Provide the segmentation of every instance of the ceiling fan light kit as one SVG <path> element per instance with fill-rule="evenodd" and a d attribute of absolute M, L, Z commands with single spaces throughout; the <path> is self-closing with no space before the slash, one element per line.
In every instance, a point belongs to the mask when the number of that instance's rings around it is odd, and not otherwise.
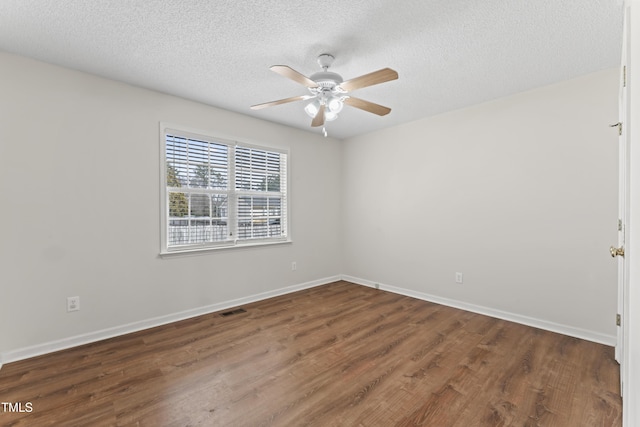
<path fill-rule="evenodd" d="M 325 105 L 325 121 L 333 121 L 338 117 L 337 114 L 342 110 L 343 106 L 343 99 L 336 97 L 332 97 L 327 100 L 315 99 L 305 106 L 304 110 L 309 117 L 314 118 L 317 114 L 319 110 L 321 105 Z"/>
<path fill-rule="evenodd" d="M 322 70 L 307 77 L 285 65 L 275 65 L 269 68 L 275 72 L 307 87 L 311 95 L 298 96 L 251 106 L 255 110 L 296 101 L 313 99 L 303 108 L 307 115 L 312 118 L 311 127 L 322 127 L 322 132 L 326 136 L 325 122 L 335 120 L 345 104 L 375 114 L 383 116 L 389 113 L 392 109 L 377 104 L 350 96 L 347 92 L 397 79 L 399 74 L 390 68 L 386 68 L 346 81 L 338 74 L 328 70 L 335 58 L 329 54 L 322 54 L 316 59 Z"/>

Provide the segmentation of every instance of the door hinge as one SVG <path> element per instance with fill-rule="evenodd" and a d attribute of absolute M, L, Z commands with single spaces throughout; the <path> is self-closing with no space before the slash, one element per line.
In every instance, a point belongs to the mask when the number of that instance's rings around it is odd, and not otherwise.
<path fill-rule="evenodd" d="M 621 326 L 621 316 L 622 315 L 618 314 L 616 316 L 616 324 L 617 326 Z"/>
<path fill-rule="evenodd" d="M 625 64 L 623 67 L 623 87 L 625 87 L 627 86 L 626 81 L 627 83 L 626 70 L 627 68 Z"/>
<path fill-rule="evenodd" d="M 622 126 L 623 126 L 622 122 L 617 122 L 617 123 L 609 125 L 609 126 L 613 128 L 613 127 L 617 127 L 618 129 L 619 135 L 622 135 Z"/>
<path fill-rule="evenodd" d="M 618 231 L 622 231 L 622 220 L 620 219 L 618 219 Z"/>

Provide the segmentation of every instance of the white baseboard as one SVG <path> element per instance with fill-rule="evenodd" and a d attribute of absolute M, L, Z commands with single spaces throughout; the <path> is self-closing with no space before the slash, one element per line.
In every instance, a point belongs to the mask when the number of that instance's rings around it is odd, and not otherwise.
<path fill-rule="evenodd" d="M 230 308 L 310 288 L 334 282 L 340 280 L 340 276 L 334 276 L 290 286 L 241 298 L 157 317 L 83 334 L 10 351 L 0 354 L 0 369 L 5 364 L 90 343 L 147 329 Z"/>
<path fill-rule="evenodd" d="M 614 336 L 556 323 L 517 314 L 446 298 L 436 296 L 429 294 L 398 287 L 384 284 L 378 282 L 342 274 L 341 279 L 352 283 L 375 288 L 377 284 L 379 289 L 431 302 L 501 319 L 549 331 L 606 345 L 612 346 L 616 346 L 616 337 Z"/>

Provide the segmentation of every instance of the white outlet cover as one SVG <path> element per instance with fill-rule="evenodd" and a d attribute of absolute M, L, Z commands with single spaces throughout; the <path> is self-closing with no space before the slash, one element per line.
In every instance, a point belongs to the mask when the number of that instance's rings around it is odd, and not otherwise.
<path fill-rule="evenodd" d="M 78 296 L 74 296 L 76 297 L 68 297 L 67 300 L 67 311 L 69 312 L 74 311 L 78 311 L 80 308 L 80 300 Z"/>

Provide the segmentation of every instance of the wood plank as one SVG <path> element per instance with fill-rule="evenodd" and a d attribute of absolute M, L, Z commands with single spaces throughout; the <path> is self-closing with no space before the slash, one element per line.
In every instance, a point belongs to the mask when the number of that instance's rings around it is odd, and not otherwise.
<path fill-rule="evenodd" d="M 204 425 L 265 426 L 315 425 L 412 426 L 497 426 L 506 425 L 621 426 L 621 403 L 618 380 L 619 370 L 610 347 L 345 282 L 338 282 L 242 306 L 247 312 L 225 317 L 215 313 L 7 365 L 0 370 L 0 401 L 32 403 L 32 413 L 0 412 L 0 425 L 70 425 L 87 426 L 140 425 L 165 426 Z"/>

